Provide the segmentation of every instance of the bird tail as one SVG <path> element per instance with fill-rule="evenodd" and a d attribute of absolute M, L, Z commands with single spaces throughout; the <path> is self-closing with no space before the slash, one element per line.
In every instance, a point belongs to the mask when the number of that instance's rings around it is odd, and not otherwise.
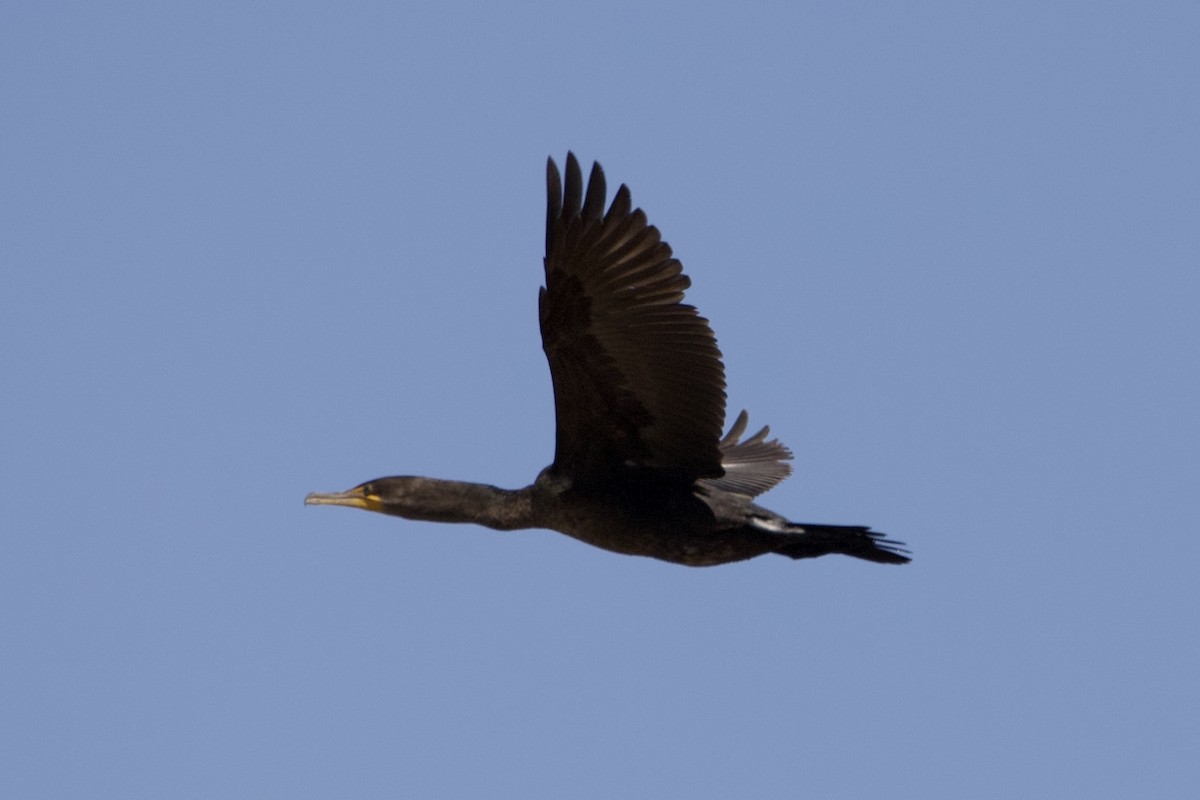
<path fill-rule="evenodd" d="M 878 563 L 903 564 L 912 560 L 903 542 L 888 539 L 885 534 L 863 526 L 848 526 L 790 523 L 780 538 L 780 542 L 773 552 L 796 559 L 809 558 L 834 553 L 843 554 Z"/>

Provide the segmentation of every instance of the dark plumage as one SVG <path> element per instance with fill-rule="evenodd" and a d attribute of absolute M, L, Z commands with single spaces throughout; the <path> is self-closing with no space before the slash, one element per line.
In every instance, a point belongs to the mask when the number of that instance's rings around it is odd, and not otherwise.
<path fill-rule="evenodd" d="M 486 485 L 417 477 L 383 477 L 338 494 L 309 494 L 305 503 L 344 505 L 419 520 L 478 523 L 495 529 L 549 528 L 604 549 L 696 566 L 716 565 L 774 552 L 797 559 L 839 553 L 882 563 L 909 562 L 903 545 L 865 527 L 793 523 L 752 501 L 789 475 L 791 452 L 777 440 L 767 438 L 767 427 L 743 440 L 748 418 L 744 410 L 722 439 L 726 389 L 721 355 L 707 321 L 682 300 L 690 280 L 623 184 L 605 212 L 606 188 L 602 167 L 594 163 L 586 189 L 578 161 L 567 154 L 565 188 L 553 159 L 547 164 L 546 284 L 539 297 L 540 327 L 555 394 L 556 442 L 554 461 L 524 489 L 506 490 Z"/>

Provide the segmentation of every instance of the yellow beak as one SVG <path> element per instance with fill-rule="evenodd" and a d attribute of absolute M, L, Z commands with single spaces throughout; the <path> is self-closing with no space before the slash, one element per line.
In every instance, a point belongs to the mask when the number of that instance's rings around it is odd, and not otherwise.
<path fill-rule="evenodd" d="M 306 496 L 305 505 L 333 505 L 364 509 L 370 511 L 379 511 L 382 506 L 379 495 L 367 494 L 361 486 L 347 491 L 332 493 L 311 493 Z"/>

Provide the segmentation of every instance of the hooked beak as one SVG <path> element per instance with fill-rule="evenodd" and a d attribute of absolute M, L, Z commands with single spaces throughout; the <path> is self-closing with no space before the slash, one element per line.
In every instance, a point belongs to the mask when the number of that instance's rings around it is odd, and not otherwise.
<path fill-rule="evenodd" d="M 382 506 L 380 496 L 373 494 L 367 494 L 362 486 L 342 492 L 328 493 L 311 493 L 306 496 L 305 505 L 333 505 L 351 507 L 371 511 L 379 511 Z"/>

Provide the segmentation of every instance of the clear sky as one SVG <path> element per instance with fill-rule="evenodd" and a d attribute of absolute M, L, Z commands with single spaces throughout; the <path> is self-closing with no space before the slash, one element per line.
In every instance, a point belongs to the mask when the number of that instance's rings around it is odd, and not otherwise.
<path fill-rule="evenodd" d="M 1200 774 L 1200 529 L 1200 11 L 1195 3 L 202 4 L 8 2 L 0 17 L 0 796 L 8 798 L 488 797 L 493 798 L 1193 797 Z M 762 500 L 795 520 L 870 524 L 910 544 L 916 561 L 896 568 L 836 557 L 797 563 L 777 556 L 704 570 L 609 554 L 553 533 L 430 525 L 302 503 L 304 495 L 390 474 L 422 474 L 521 487 L 553 456 L 553 405 L 535 314 L 543 245 L 545 157 L 603 162 L 613 191 L 623 181 L 681 258 L 726 356 L 730 412 L 744 407 L 797 452 L 794 476 Z"/>

